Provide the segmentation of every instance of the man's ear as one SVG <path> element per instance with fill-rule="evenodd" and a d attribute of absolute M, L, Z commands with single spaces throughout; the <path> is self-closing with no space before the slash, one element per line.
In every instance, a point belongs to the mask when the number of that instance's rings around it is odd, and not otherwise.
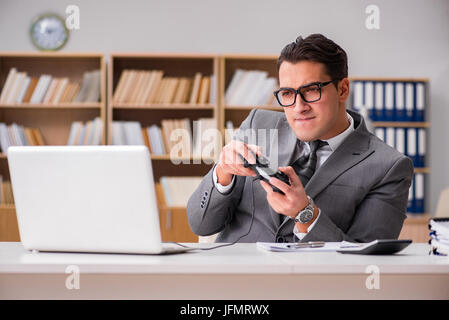
<path fill-rule="evenodd" d="M 350 92 L 350 87 L 348 78 L 343 78 L 339 83 L 338 89 L 339 101 L 341 102 L 345 102 L 349 96 Z"/>

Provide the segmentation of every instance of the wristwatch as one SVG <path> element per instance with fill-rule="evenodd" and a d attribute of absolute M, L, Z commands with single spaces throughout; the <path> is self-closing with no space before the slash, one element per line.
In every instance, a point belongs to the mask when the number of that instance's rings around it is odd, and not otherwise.
<path fill-rule="evenodd" d="M 309 203 L 304 209 L 300 211 L 294 219 L 294 221 L 303 224 L 305 224 L 309 222 L 313 219 L 314 214 L 314 210 L 315 204 L 312 198 L 308 196 L 307 196 Z"/>

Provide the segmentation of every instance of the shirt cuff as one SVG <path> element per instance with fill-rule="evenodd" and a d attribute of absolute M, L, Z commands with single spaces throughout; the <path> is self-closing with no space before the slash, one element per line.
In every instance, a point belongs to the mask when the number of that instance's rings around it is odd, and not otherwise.
<path fill-rule="evenodd" d="M 321 211 L 318 207 L 318 213 L 317 217 L 313 223 L 308 227 L 307 232 L 307 233 L 300 233 L 297 228 L 295 223 L 295 225 L 293 231 L 294 235 L 300 240 L 302 240 L 313 228 L 318 220 L 321 213 Z"/>
<path fill-rule="evenodd" d="M 213 171 L 213 181 L 216 188 L 220 193 L 225 194 L 232 190 L 233 186 L 234 186 L 235 176 L 233 176 L 230 184 L 225 186 L 224 186 L 219 183 L 218 182 L 218 178 L 216 172 L 217 165 L 215 165 Z"/>

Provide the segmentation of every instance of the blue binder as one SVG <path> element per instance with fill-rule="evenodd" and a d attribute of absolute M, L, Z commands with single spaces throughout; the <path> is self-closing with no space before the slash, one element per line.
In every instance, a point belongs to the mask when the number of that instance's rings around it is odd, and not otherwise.
<path fill-rule="evenodd" d="M 397 121 L 405 121 L 405 84 L 402 82 L 396 82 L 395 85 L 394 96 L 395 94 L 395 103 L 394 107 L 395 113 L 394 120 Z"/>
<path fill-rule="evenodd" d="M 415 84 L 415 98 L 416 102 L 415 105 L 416 109 L 414 121 L 424 122 L 425 120 L 425 84 L 422 82 L 418 82 L 416 83 Z"/>
<path fill-rule="evenodd" d="M 373 121 L 385 121 L 385 87 L 384 82 L 381 82 L 378 81 L 374 82 L 374 110 Z"/>
<path fill-rule="evenodd" d="M 385 82 L 383 83 L 384 99 L 384 121 L 394 121 L 395 116 L 394 113 L 395 98 L 394 93 L 394 88 L 395 86 L 393 82 Z"/>
<path fill-rule="evenodd" d="M 424 174 L 420 173 L 416 173 L 418 174 L 415 174 L 415 213 L 424 213 L 424 207 L 425 187 Z"/>
<path fill-rule="evenodd" d="M 416 109 L 416 95 L 415 84 L 411 82 L 407 82 L 406 84 L 405 82 L 405 118 L 404 120 L 409 122 L 414 121 L 415 117 Z"/>
<path fill-rule="evenodd" d="M 406 155 L 412 160 L 414 167 L 420 167 L 419 161 L 418 148 L 418 133 L 417 128 L 407 128 L 406 133 Z"/>
<path fill-rule="evenodd" d="M 425 163 L 426 145 L 426 129 L 422 128 L 418 128 L 417 131 L 417 166 L 420 167 L 425 167 Z"/>
<path fill-rule="evenodd" d="M 407 212 L 410 213 L 415 213 L 415 187 L 414 189 L 415 182 L 414 184 L 415 178 L 413 174 L 412 182 L 409 191 L 408 201 L 407 206 Z"/>

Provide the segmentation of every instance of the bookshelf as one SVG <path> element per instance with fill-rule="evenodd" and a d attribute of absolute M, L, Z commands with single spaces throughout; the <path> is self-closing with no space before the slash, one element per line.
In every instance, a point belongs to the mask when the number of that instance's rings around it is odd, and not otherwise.
<path fill-rule="evenodd" d="M 25 72 L 29 78 L 39 77 L 45 74 L 49 75 L 53 78 L 67 78 L 68 83 L 82 84 L 84 73 L 99 69 L 100 86 L 99 91 L 100 98 L 98 102 L 63 102 L 55 101 L 32 103 L 28 102 L 4 101 L 0 102 L 0 122 L 9 125 L 13 123 L 39 129 L 45 144 L 50 145 L 66 145 L 72 122 L 77 121 L 86 122 L 98 117 L 106 124 L 106 72 L 104 55 L 100 53 L 23 52 L 0 52 L 0 89 L 4 88 L 11 68 L 16 68 L 18 72 Z M 0 208 L 0 241 L 19 241 L 19 236 L 14 204 L 1 203 Z M 0 153 L 0 174 L 5 182 L 10 180 L 7 158 L 6 154 Z M 106 142 L 105 130 L 103 129 L 101 140 L 102 145 Z"/>
<path fill-rule="evenodd" d="M 162 127 L 162 120 L 167 119 L 188 119 L 190 126 L 193 130 L 195 121 L 204 118 L 213 118 L 214 128 L 218 127 L 219 120 L 218 87 L 219 62 L 217 55 L 201 54 L 162 54 L 134 53 L 112 53 L 109 58 L 108 81 L 108 144 L 113 144 L 114 135 L 112 123 L 118 121 L 138 121 L 143 129 L 155 125 Z M 166 150 L 165 154 L 155 154 L 150 149 L 155 181 L 157 185 L 158 203 L 160 213 L 161 229 L 163 241 L 198 241 L 198 237 L 192 233 L 188 225 L 185 207 L 171 207 L 166 204 L 163 193 L 159 184 L 160 178 L 166 176 L 203 176 L 210 170 L 218 154 L 203 158 L 197 155 L 190 154 L 173 157 Z M 205 101 L 200 99 L 202 88 L 198 89 L 198 97 L 192 100 L 192 92 L 195 86 L 195 77 L 200 72 L 202 80 L 210 77 L 208 96 Z M 168 93 L 170 89 L 169 85 L 163 87 L 163 79 L 176 79 L 175 92 L 182 91 L 181 79 L 190 79 L 190 83 L 184 87 L 186 94 L 183 98 L 176 99 L 176 93 L 172 95 Z M 137 88 L 137 82 L 133 82 L 130 71 L 135 71 L 134 79 L 138 79 L 139 74 L 146 73 L 150 80 L 140 89 Z M 152 79 L 157 77 L 154 72 L 163 72 L 157 85 Z M 160 95 L 151 88 L 160 86 Z M 128 81 L 124 75 L 128 71 Z M 120 83 L 123 75 L 123 84 Z M 127 87 L 126 82 L 131 82 Z"/>
<path fill-rule="evenodd" d="M 428 222 L 430 218 L 430 214 L 426 212 L 427 202 L 426 188 L 429 184 L 428 177 L 430 171 L 427 148 L 428 142 L 428 132 L 431 126 L 430 122 L 426 121 L 429 117 L 429 80 L 425 78 L 377 78 L 351 77 L 352 92 L 351 107 L 357 110 L 357 105 L 362 102 L 362 91 L 363 93 L 363 102 L 368 108 L 375 134 L 386 142 L 411 158 L 414 162 L 414 178 L 410 191 L 407 217 L 400 235 L 399 239 L 412 239 L 417 242 L 425 242 L 429 239 L 428 232 Z M 422 200 L 417 199 L 417 175 L 420 177 Z M 423 202 L 419 209 L 413 206 L 419 201 Z M 423 152 L 424 160 L 416 161 Z M 416 130 L 416 134 L 409 136 L 408 132 Z M 414 141 L 415 147 L 409 147 L 410 141 Z M 418 137 L 420 130 L 423 135 L 422 139 Z M 379 93 L 375 86 L 379 85 Z M 372 86 L 368 89 L 367 82 Z M 381 119 L 376 113 L 382 114 Z M 357 82 L 360 88 L 355 88 Z M 424 142 L 424 147 L 418 146 Z M 390 130 L 390 136 L 386 133 Z M 388 84 L 390 88 L 386 89 Z"/>
<path fill-rule="evenodd" d="M 237 70 L 252 71 L 256 70 L 266 72 L 266 78 L 275 78 L 276 82 L 275 86 L 278 87 L 277 81 L 278 77 L 277 66 L 278 55 L 227 54 L 220 56 L 220 86 L 219 90 L 220 108 L 220 129 L 224 137 L 224 131 L 226 127 L 226 122 L 231 121 L 235 130 L 238 128 L 243 120 L 247 117 L 249 113 L 254 107 L 282 112 L 282 108 L 271 103 L 258 104 L 249 102 L 247 106 L 240 104 L 241 98 L 251 93 L 258 92 L 263 92 L 274 101 L 274 97 L 272 93 L 276 88 L 261 91 L 254 87 L 249 87 L 246 92 L 240 94 L 240 98 L 232 99 L 232 94 L 230 99 L 226 99 L 226 93 L 230 86 L 234 76 Z"/>

